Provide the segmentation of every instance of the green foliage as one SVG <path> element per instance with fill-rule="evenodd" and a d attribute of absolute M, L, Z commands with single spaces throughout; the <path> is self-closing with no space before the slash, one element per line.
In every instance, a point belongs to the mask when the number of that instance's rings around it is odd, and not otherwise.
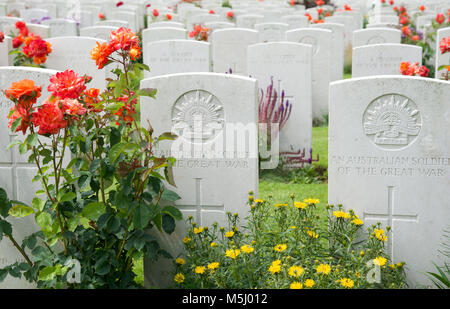
<path fill-rule="evenodd" d="M 216 223 L 209 227 L 199 227 L 190 216 L 187 224 L 191 226 L 183 242 L 185 246 L 185 254 L 174 260 L 174 286 L 191 289 L 200 288 L 255 289 L 270 288 L 401 288 L 406 287 L 403 261 L 394 265 L 385 252 L 385 244 L 390 230 L 385 231 L 380 228 L 380 224 L 370 226 L 365 234 L 361 228 L 362 222 L 352 210 L 345 212 L 342 206 L 327 206 L 325 210 L 328 225 L 322 226 L 320 217 L 323 212 L 320 208 L 318 199 L 306 199 L 302 202 L 296 201 L 295 196 L 291 196 L 280 203 L 274 203 L 272 199 L 266 200 L 255 199 L 249 195 L 250 213 L 245 226 L 240 226 L 239 215 L 229 213 L 226 226 L 221 227 Z M 377 272 L 381 275 L 379 281 L 371 275 Z"/>
<path fill-rule="evenodd" d="M 435 286 L 436 288 L 443 289 L 450 289 L 450 262 L 445 261 L 442 266 L 437 265 L 433 262 L 436 272 L 427 272 L 428 276 Z M 446 230 L 445 229 L 443 237 L 444 240 L 442 244 L 442 249 L 438 251 L 446 258 L 450 259 L 450 228 Z"/>

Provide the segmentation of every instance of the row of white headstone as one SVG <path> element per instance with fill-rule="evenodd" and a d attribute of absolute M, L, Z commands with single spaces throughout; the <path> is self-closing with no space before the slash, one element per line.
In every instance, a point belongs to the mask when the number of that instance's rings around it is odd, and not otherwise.
<path fill-rule="evenodd" d="M 433 79 L 398 76 L 375 76 L 334 82 L 330 85 L 329 169 L 329 202 L 341 204 L 356 211 L 367 225 L 378 221 L 393 228 L 393 235 L 389 238 L 388 251 L 395 262 L 407 261 L 409 282 L 414 286 L 427 283 L 424 272 L 432 269 L 431 261 L 440 263 L 443 257 L 438 253 L 442 232 L 449 225 L 450 212 L 448 190 L 450 184 L 449 135 L 445 134 L 450 124 L 450 83 Z M 190 138 L 180 137 L 175 155 L 178 159 L 175 169 L 176 190 L 183 199 L 176 203 L 185 216 L 192 215 L 199 225 L 206 226 L 216 221 L 224 225 L 226 211 L 237 212 L 245 216 L 247 209 L 245 203 L 248 190 L 254 190 L 258 196 L 258 176 L 257 139 L 258 83 L 256 79 L 228 74 L 206 73 L 187 73 L 155 77 L 143 80 L 140 86 L 158 88 L 157 100 L 141 98 L 141 123 L 151 122 L 156 134 L 170 130 L 179 123 L 184 116 L 210 110 L 202 127 L 215 129 L 201 132 L 199 154 L 190 156 Z M 30 203 L 39 185 L 30 181 L 37 170 L 14 150 L 5 151 L 6 145 L 14 138 L 12 134 L 2 134 L 0 138 L 0 186 L 7 189 L 12 198 Z M 50 70 L 15 67 L 2 67 L 0 71 L 2 90 L 13 80 L 29 78 L 44 86 L 44 93 L 50 76 L 56 72 Z M 162 258 L 158 263 L 146 263 L 146 283 L 162 287 L 171 283 L 170 269 L 171 261 Z M 185 225 L 180 221 L 174 235 L 158 235 L 164 248 L 176 256 L 182 252 L 182 239 L 185 234 Z M 20 258 L 5 238 L 0 245 L 0 267 Z M 14 221 L 16 238 L 21 239 L 34 229 L 30 219 Z M 238 153 L 228 138 L 235 133 L 248 135 L 244 151 Z M 0 116 L 1 132 L 8 132 L 6 116 L 8 112 L 6 100 L 2 97 Z M 21 281 L 8 279 L 1 287 L 30 287 Z M 168 143 L 161 143 L 159 151 L 168 154 L 175 148 Z M 237 129 L 236 124 L 241 124 L 244 131 Z M 221 152 L 228 153 L 228 157 L 220 157 Z M 216 151 L 216 157 L 211 157 L 211 151 Z M 201 157 L 208 152 L 209 158 Z"/>

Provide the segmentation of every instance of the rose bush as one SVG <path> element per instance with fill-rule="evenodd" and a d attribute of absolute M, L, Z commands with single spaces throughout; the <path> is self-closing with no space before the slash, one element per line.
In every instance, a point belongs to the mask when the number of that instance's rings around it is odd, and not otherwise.
<path fill-rule="evenodd" d="M 17 262 L 0 269 L 0 282 L 7 276 L 22 277 L 42 288 L 122 288 L 139 287 L 132 271 L 135 261 L 142 258 L 144 254 L 154 260 L 161 256 L 170 256 L 146 230 L 154 228 L 167 233 L 174 232 L 176 220 L 181 219 L 181 212 L 170 203 L 180 198 L 177 194 L 167 189 L 164 183 L 174 184 L 171 169 L 175 159 L 156 156 L 153 152 L 154 145 L 163 140 L 176 138 L 168 132 L 156 138 L 150 125 L 140 126 L 135 117 L 135 106 L 140 96 L 155 97 L 156 89 L 139 89 L 138 78 L 147 67 L 135 61 L 141 56 L 138 37 L 128 29 L 121 28 L 112 32 L 109 43 L 96 45 L 91 55 L 100 69 L 107 64 L 117 65 L 113 72 L 117 78 L 110 80 L 105 91 L 88 87 L 91 77 L 81 76 L 70 69 L 51 76 L 48 90 L 52 94 L 39 106 L 37 102 L 43 87 L 30 80 L 15 82 L 4 93 L 14 104 L 9 115 L 9 128 L 23 136 L 9 146 L 18 145 L 21 154 L 29 153 L 29 163 L 35 163 L 39 172 L 33 180 L 43 184 L 30 205 L 9 199 L 5 190 L 0 188 L 0 238 L 7 237 L 22 255 L 25 262 Z M 14 239 L 12 225 L 7 221 L 8 217 L 24 217 L 32 214 L 41 230 L 26 237 L 21 245 Z M 72 280 L 74 260 L 80 263 L 80 281 Z"/>

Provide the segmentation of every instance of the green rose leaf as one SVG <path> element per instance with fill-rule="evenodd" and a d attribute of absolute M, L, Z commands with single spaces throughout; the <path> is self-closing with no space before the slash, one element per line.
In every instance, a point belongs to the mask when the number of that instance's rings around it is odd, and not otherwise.
<path fill-rule="evenodd" d="M 162 217 L 162 227 L 165 232 L 169 234 L 171 234 L 174 232 L 175 228 L 175 222 L 174 218 L 170 215 L 166 214 L 163 214 Z"/>
<path fill-rule="evenodd" d="M 83 210 L 82 211 L 82 216 L 89 219 L 93 220 L 97 220 L 105 211 L 106 208 L 103 202 L 92 202 L 85 206 Z"/>
<path fill-rule="evenodd" d="M 10 208 L 9 213 L 10 215 L 18 218 L 22 218 L 27 216 L 33 214 L 34 212 L 33 208 L 30 207 L 25 205 L 16 205 Z"/>

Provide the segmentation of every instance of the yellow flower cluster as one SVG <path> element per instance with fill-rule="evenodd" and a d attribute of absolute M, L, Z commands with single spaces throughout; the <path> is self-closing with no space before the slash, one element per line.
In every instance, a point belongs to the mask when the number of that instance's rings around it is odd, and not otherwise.
<path fill-rule="evenodd" d="M 275 260 L 275 262 L 274 260 L 268 270 L 273 274 L 279 273 L 281 270 L 281 260 Z"/>
<path fill-rule="evenodd" d="M 303 289 L 303 284 L 299 282 L 293 282 L 292 284 L 291 282 L 290 289 Z"/>
<path fill-rule="evenodd" d="M 184 237 L 183 240 L 184 245 L 185 244 L 191 241 L 191 238 L 187 237 Z"/>
<path fill-rule="evenodd" d="M 180 265 L 183 265 L 187 262 L 182 258 L 177 258 L 175 262 Z"/>
<path fill-rule="evenodd" d="M 206 267 L 204 266 L 196 266 L 194 272 L 197 274 L 203 274 L 205 271 Z"/>
<path fill-rule="evenodd" d="M 303 274 L 304 270 L 301 266 L 293 266 L 289 268 L 288 272 L 289 276 L 298 278 L 299 277 Z"/>
<path fill-rule="evenodd" d="M 230 250 L 226 250 L 226 255 L 225 253 L 226 257 L 228 257 L 234 259 L 241 253 L 239 249 L 228 249 Z"/>
<path fill-rule="evenodd" d="M 219 267 L 220 263 L 218 262 L 213 262 L 209 264 L 208 265 L 208 269 L 213 270 L 217 269 Z"/>
<path fill-rule="evenodd" d="M 318 274 L 323 274 L 327 275 L 329 274 L 331 270 L 331 266 L 327 264 L 319 264 L 321 265 L 317 266 L 316 271 Z"/>
<path fill-rule="evenodd" d="M 308 204 L 319 204 L 320 202 L 320 200 L 318 199 L 307 198 L 309 199 L 305 199 L 304 202 Z"/>
<path fill-rule="evenodd" d="M 308 229 L 307 234 L 311 237 L 316 239 L 320 236 L 318 234 L 313 231 L 309 230 Z"/>
<path fill-rule="evenodd" d="M 248 245 L 245 245 L 241 246 L 241 251 L 245 253 L 252 253 L 254 250 L 254 248 Z"/>
<path fill-rule="evenodd" d="M 199 227 L 199 228 L 194 227 L 193 231 L 194 231 L 195 234 L 198 234 L 204 231 L 204 228 L 203 227 Z"/>
<path fill-rule="evenodd" d="M 299 202 L 295 201 L 294 203 L 294 207 L 298 208 L 299 209 L 305 209 L 308 205 L 307 203 Z"/>
<path fill-rule="evenodd" d="M 287 207 L 288 205 L 288 203 L 278 203 L 280 204 L 275 204 L 276 209 L 277 208 L 282 207 Z"/>
<path fill-rule="evenodd" d="M 311 288 L 315 285 L 315 281 L 311 279 L 306 279 L 304 283 L 305 287 Z"/>
<path fill-rule="evenodd" d="M 387 260 L 386 258 L 379 256 L 381 257 L 378 257 L 374 259 L 373 258 L 373 263 L 379 266 L 384 266 L 386 264 Z"/>
<path fill-rule="evenodd" d="M 286 250 L 287 246 L 286 244 L 279 244 L 275 246 L 274 249 L 274 250 L 278 252 L 282 252 Z"/>
<path fill-rule="evenodd" d="M 177 273 L 174 278 L 174 281 L 177 283 L 183 283 L 185 279 L 185 276 L 183 274 L 179 273 Z"/>
<path fill-rule="evenodd" d="M 235 232 L 233 231 L 229 231 L 225 233 L 225 236 L 228 238 L 230 238 L 234 236 Z"/>
<path fill-rule="evenodd" d="M 351 218 L 351 215 L 350 214 L 340 210 L 338 211 L 333 211 L 333 216 L 337 217 L 335 218 L 340 218 L 347 219 Z"/>
<path fill-rule="evenodd" d="M 348 278 L 342 278 L 344 279 L 340 279 L 339 281 L 343 287 L 348 288 L 353 288 L 354 286 L 354 281 Z"/>
<path fill-rule="evenodd" d="M 364 223 L 363 220 L 359 219 L 360 218 L 356 218 L 351 221 L 351 222 L 356 225 L 362 225 Z"/>
<path fill-rule="evenodd" d="M 385 235 L 385 231 L 382 229 L 374 229 L 374 232 L 373 233 L 378 240 L 385 242 L 388 240 L 387 236 Z"/>

